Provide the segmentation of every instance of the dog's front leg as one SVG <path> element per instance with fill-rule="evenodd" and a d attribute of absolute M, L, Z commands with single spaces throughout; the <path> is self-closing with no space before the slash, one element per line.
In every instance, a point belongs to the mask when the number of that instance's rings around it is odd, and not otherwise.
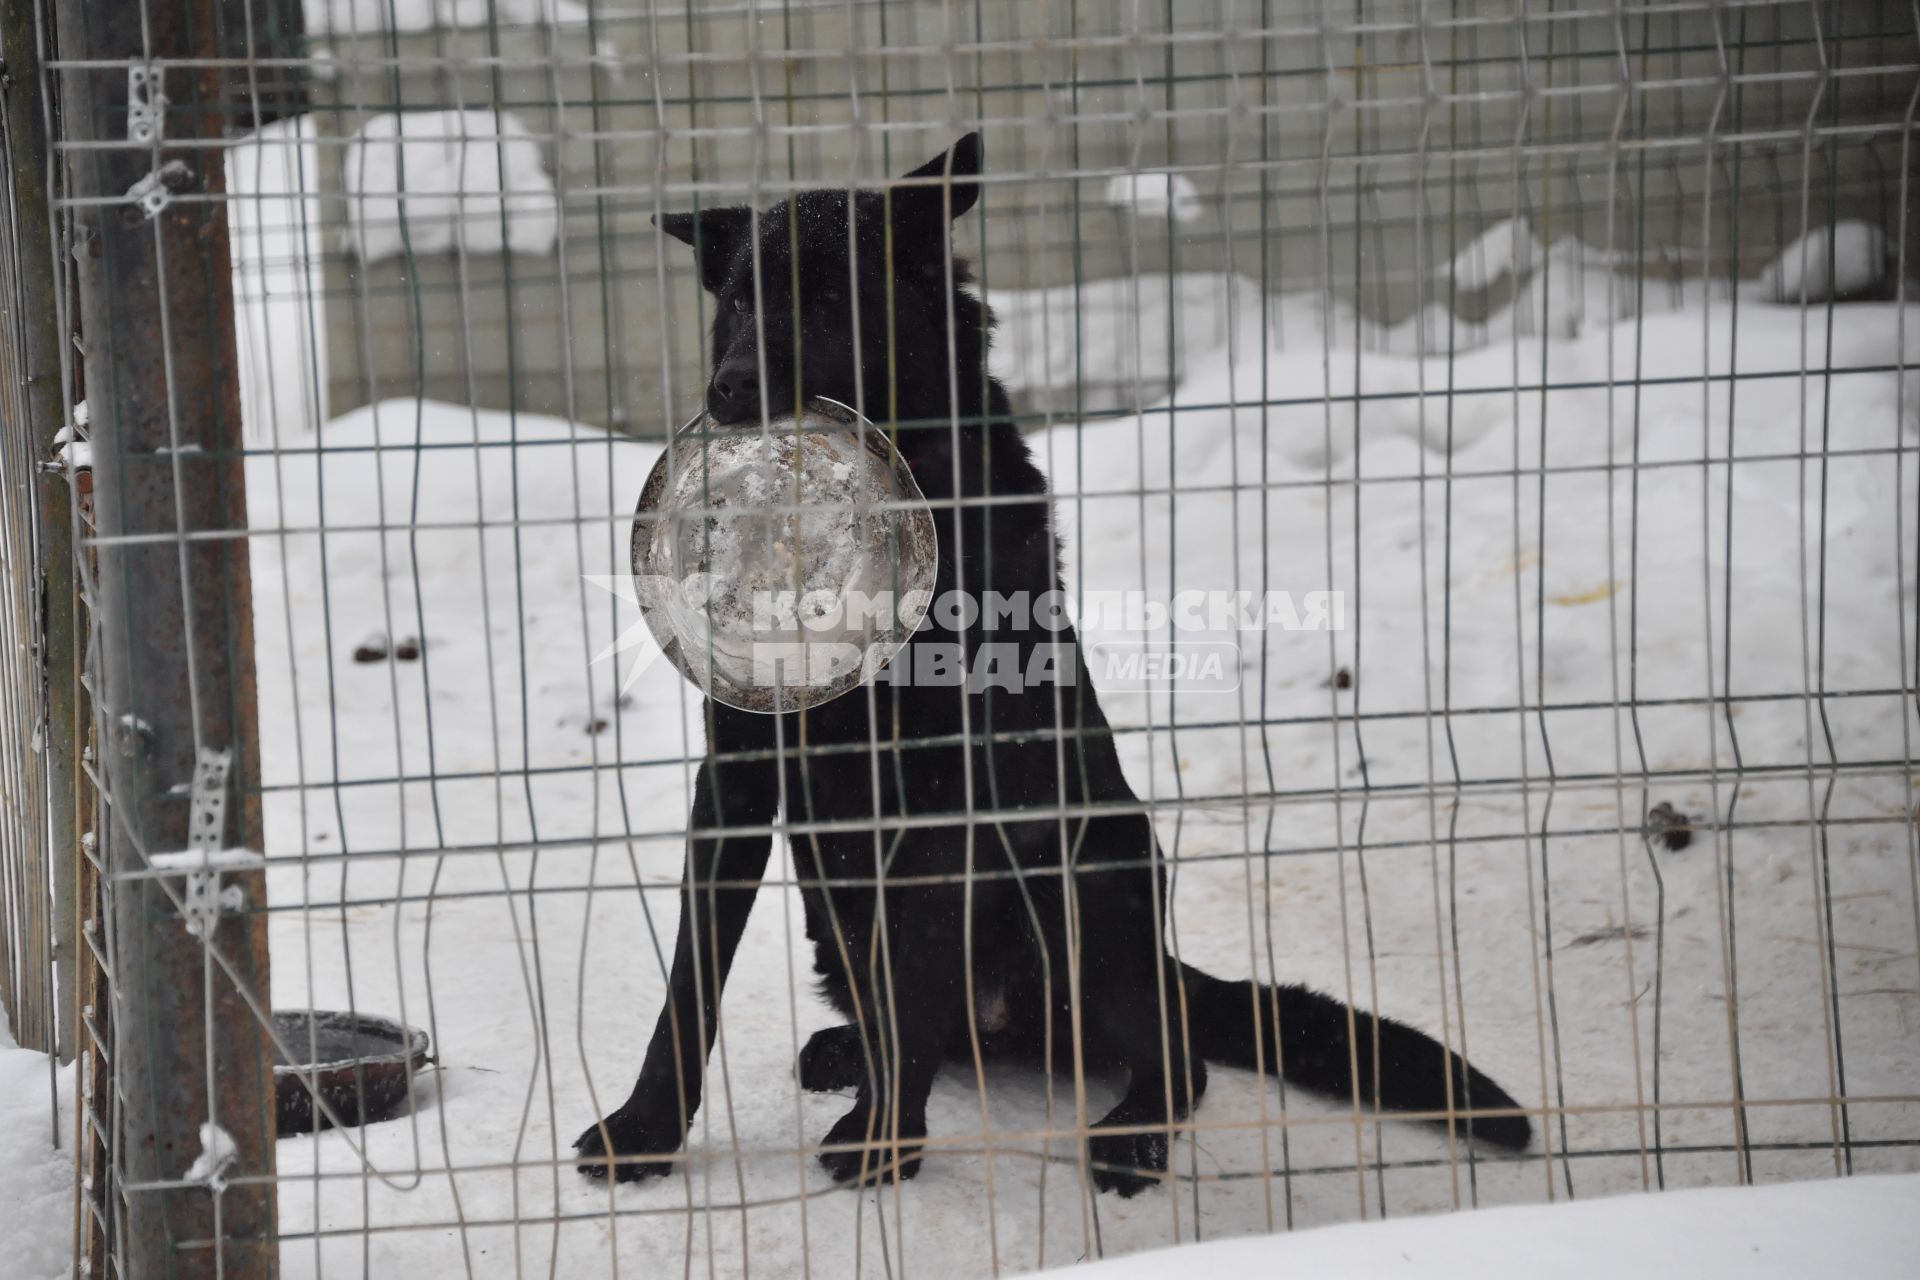
<path fill-rule="evenodd" d="M 669 1154 L 680 1149 L 700 1100 L 708 1055 L 716 1033 L 722 992 L 770 854 L 771 836 L 764 834 L 690 834 L 680 897 L 681 911 L 669 981 L 668 999 L 659 1016 L 639 1076 L 625 1104 L 576 1139 L 580 1170 L 590 1176 L 632 1181 L 670 1172 L 671 1162 L 633 1158 Z M 769 825 L 777 810 L 778 781 L 773 761 L 721 762 L 711 757 L 698 769 L 689 833 L 712 833 L 735 827 Z"/>
<path fill-rule="evenodd" d="M 867 1046 L 866 1056 L 880 1074 L 862 1083 L 855 1105 L 827 1133 L 819 1159 L 838 1181 L 871 1181 L 880 1177 L 911 1178 L 919 1171 L 930 1089 L 958 1021 L 965 1014 L 964 886 L 939 883 L 888 892 L 889 903 L 898 914 L 897 928 L 872 931 L 875 938 L 886 935 L 887 947 L 869 956 L 864 980 L 854 984 Z"/>

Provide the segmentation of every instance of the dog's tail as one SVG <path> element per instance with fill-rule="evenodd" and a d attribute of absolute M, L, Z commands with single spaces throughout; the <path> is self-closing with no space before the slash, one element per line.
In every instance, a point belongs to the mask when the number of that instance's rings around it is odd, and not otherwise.
<path fill-rule="evenodd" d="M 1384 1109 L 1446 1114 L 1448 1080 L 1462 1133 L 1503 1148 L 1521 1151 L 1531 1143 L 1531 1126 L 1516 1100 L 1492 1080 L 1428 1035 L 1392 1020 L 1353 1010 L 1354 1052 L 1349 1053 L 1349 1007 L 1338 1000 L 1297 985 L 1266 987 L 1247 981 L 1229 982 L 1183 964 L 1182 971 L 1197 1049 L 1205 1059 L 1244 1069 L 1276 1071 L 1300 1087 L 1348 1099 L 1356 1089 L 1364 1107 L 1377 1104 Z M 1377 1074 L 1375 1037 L 1378 1031 Z"/>

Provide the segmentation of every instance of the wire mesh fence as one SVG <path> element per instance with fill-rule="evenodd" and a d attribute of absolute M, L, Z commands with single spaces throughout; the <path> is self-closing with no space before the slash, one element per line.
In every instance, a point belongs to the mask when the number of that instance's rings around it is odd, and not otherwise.
<path fill-rule="evenodd" d="M 1920 317 L 1912 310 L 1920 12 L 1911 3 L 1203 4 L 315 0 L 58 0 L 9 12 L 5 545 L 4 990 L 16 1039 L 77 1056 L 75 1241 L 86 1274 L 1005 1274 L 1203 1238 L 1471 1206 L 1920 1167 L 1920 831 L 1915 792 Z M 716 567 L 725 540 L 771 585 L 901 592 L 923 514 L 939 567 L 893 661 L 815 707 L 774 668 L 769 716 L 701 696 L 725 665 L 717 593 L 654 595 L 645 556 Z M 820 396 L 873 423 L 872 450 L 816 474 L 792 418 Z M 802 457 L 722 485 L 715 440 Z M 882 531 L 868 562 L 835 520 Z"/>

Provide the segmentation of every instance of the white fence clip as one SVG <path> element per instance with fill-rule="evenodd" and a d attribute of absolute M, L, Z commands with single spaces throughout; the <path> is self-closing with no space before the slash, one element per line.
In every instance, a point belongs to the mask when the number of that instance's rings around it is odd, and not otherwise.
<path fill-rule="evenodd" d="M 200 748 L 191 788 L 189 831 L 183 911 L 186 931 L 195 937 L 210 938 L 223 912 L 241 909 L 245 904 L 244 894 L 238 885 L 221 886 L 222 849 L 227 801 L 227 782 L 231 767 L 231 752 Z"/>
<path fill-rule="evenodd" d="M 127 137 L 132 143 L 149 145 L 159 142 L 164 136 L 164 117 L 167 100 L 164 90 L 164 68 L 147 63 L 134 63 L 128 67 L 128 112 Z"/>

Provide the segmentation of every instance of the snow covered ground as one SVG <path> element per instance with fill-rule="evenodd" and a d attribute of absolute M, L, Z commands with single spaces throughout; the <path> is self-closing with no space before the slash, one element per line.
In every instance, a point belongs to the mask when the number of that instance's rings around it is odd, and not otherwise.
<path fill-rule="evenodd" d="M 71 1275 L 74 1209 L 72 1171 L 74 1069 L 68 1065 L 50 1080 L 47 1056 L 17 1047 L 4 1018 L 0 1018 L 0 1260 L 8 1280 L 53 1280 Z M 59 1147 L 55 1148 L 52 1109 L 57 1089 L 59 1110 Z"/>
<path fill-rule="evenodd" d="M 1920 1177 L 1904 1176 L 1756 1188 L 1699 1189 L 1657 1196 L 1628 1196 L 1554 1207 L 1537 1206 L 1321 1229 L 1287 1236 L 1250 1237 L 1186 1247 L 1179 1255 L 1155 1250 L 1074 1270 L 1084 1280 L 1162 1280 L 1166 1275 L 1204 1272 L 1215 1280 L 1252 1280 L 1280 1275 L 1339 1276 L 1346 1280 L 1369 1280 L 1373 1277 L 1472 1276 L 1479 1280 L 1527 1280 L 1547 1274 L 1563 1280 L 1614 1280 L 1623 1275 L 1689 1280 L 1702 1275 L 1738 1275 L 1747 1280 L 1792 1280 L 1840 1272 L 1855 1280 L 1907 1277 L 1920 1246 L 1920 1225 L 1909 1211 L 1920 1191 Z"/>
<path fill-rule="evenodd" d="M 1901 619 L 1912 615 L 1919 314 L 1698 303 L 1572 338 L 1502 342 L 1451 362 L 1288 344 L 1262 358 L 1240 342 L 1194 354 L 1172 402 L 1128 418 L 1063 426 L 1034 438 L 1059 493 L 1069 578 L 1090 588 L 1171 587 L 1347 592 L 1348 628 L 1247 640 L 1240 691 L 1180 698 L 1110 694 L 1122 722 L 1157 727 L 1126 742 L 1136 787 L 1161 801 L 1161 837 L 1177 865 L 1173 920 L 1182 954 L 1218 972 L 1303 978 L 1451 1037 L 1532 1106 L 1557 1108 L 1535 1159 L 1473 1162 L 1421 1129 L 1218 1071 L 1172 1193 L 1090 1200 L 1078 1185 L 1071 1145 L 1048 1128 L 1044 1080 L 950 1070 L 935 1088 L 935 1155 L 903 1194 L 834 1189 L 798 1149 L 817 1139 L 847 1104 L 800 1094 L 790 1062 L 807 1035 L 830 1020 L 809 991 L 793 893 L 762 893 L 728 992 L 724 1040 L 684 1177 L 609 1190 L 567 1165 L 567 1144 L 624 1095 L 661 997 L 690 775 L 700 744 L 691 689 L 663 663 L 622 700 L 611 662 L 594 662 L 634 618 L 581 575 L 616 571 L 651 448 L 565 423 L 394 401 L 331 423 L 314 454 L 256 458 L 251 470 L 277 1004 L 353 1005 L 425 1025 L 441 1065 L 422 1080 L 420 1111 L 366 1132 L 363 1153 L 339 1133 L 280 1145 L 288 1274 L 882 1273 L 886 1266 L 979 1276 L 1206 1237 L 1634 1190 L 1920 1168 L 1910 705 L 1902 711 Z M 1651 851 L 1629 830 L 1664 800 L 1702 825 L 1685 851 Z M 419 662 L 354 664 L 349 652 L 370 632 L 425 639 Z M 1644 791 L 1611 779 L 1624 768 L 1673 775 Z M 1056 1128 L 1074 1123 L 1070 1082 L 1050 1098 Z M 1882 762 L 1809 783 L 1807 764 Z M 1235 396 L 1290 401 L 1266 412 L 1218 407 Z M 1111 1082 L 1089 1082 L 1088 1110 L 1105 1110 Z M 1830 820 L 1822 836 L 1801 825 L 1810 806 Z"/>

